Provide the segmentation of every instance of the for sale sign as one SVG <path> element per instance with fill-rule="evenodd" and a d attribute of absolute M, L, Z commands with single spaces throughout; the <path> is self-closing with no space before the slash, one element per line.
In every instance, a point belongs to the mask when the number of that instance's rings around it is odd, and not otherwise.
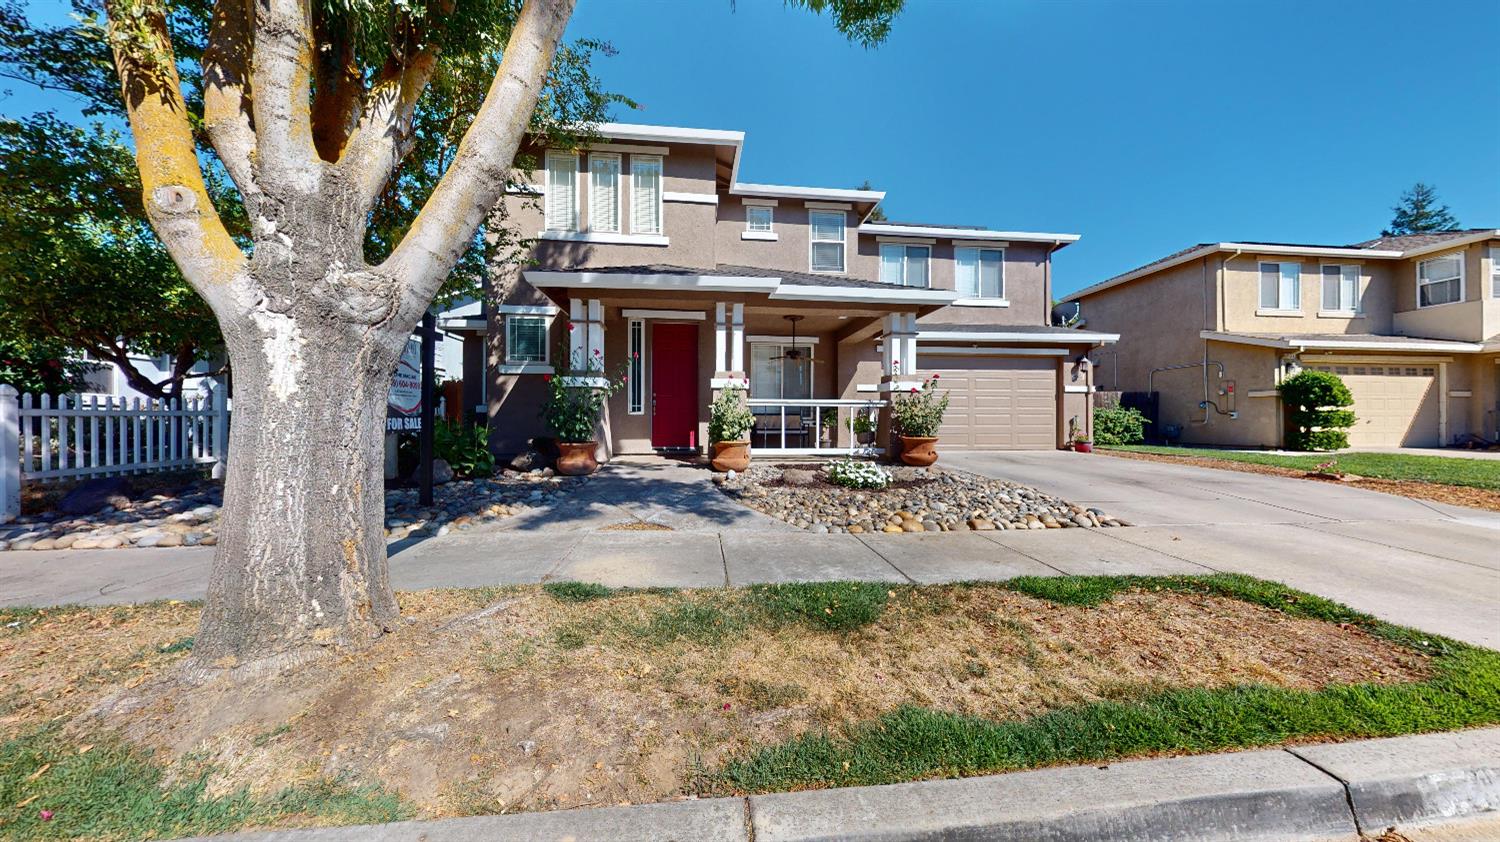
<path fill-rule="evenodd" d="M 421 373 L 421 346 L 417 340 L 409 340 L 397 365 L 391 386 L 388 393 L 387 430 L 396 432 L 421 431 L 422 378 Z"/>

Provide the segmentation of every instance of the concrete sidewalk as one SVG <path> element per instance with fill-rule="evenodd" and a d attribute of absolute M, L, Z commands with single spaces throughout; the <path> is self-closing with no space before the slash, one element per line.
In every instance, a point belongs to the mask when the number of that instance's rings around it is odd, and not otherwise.
<path fill-rule="evenodd" d="M 923 583 L 1006 579 L 1024 575 L 1090 575 L 1237 572 L 1275 580 L 1337 600 L 1390 621 L 1500 649 L 1500 530 L 1484 525 L 1447 521 L 1324 521 L 1301 524 L 1244 524 L 862 536 L 743 530 L 716 532 L 508 531 L 453 534 L 393 548 L 389 569 L 396 589 L 488 586 L 574 579 L 615 586 L 710 587 L 793 581 L 844 579 Z M 0 605 L 98 604 L 200 598 L 205 593 L 212 549 L 176 548 L 0 553 Z"/>
<path fill-rule="evenodd" d="M 279 831 L 216 837 L 244 842 L 455 842 L 474 839 L 507 840 L 758 842 L 845 842 L 948 839 L 1087 841 L 1102 839 L 1213 842 L 1291 842 L 1305 840 L 1356 842 L 1363 833 L 1374 837 L 1393 825 L 1403 830 L 1458 819 L 1491 819 L 1500 812 L 1500 728 L 1337 744 L 1065 767 L 974 778 L 630 806 L 353 827 Z"/>

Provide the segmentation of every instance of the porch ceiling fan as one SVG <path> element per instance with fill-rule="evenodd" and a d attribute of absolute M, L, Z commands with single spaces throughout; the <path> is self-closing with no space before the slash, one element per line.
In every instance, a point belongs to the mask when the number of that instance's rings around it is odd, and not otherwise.
<path fill-rule="evenodd" d="M 771 359 L 778 360 L 789 360 L 796 361 L 805 360 L 811 364 L 821 362 L 812 356 L 810 347 L 804 348 L 797 346 L 797 324 L 806 317 L 802 315 L 786 315 L 782 317 L 791 323 L 792 335 L 790 346 L 785 347 L 782 355 Z"/>

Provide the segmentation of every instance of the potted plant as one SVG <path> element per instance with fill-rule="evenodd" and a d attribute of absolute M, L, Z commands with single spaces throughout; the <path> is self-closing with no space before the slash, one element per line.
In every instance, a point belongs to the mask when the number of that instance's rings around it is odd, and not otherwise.
<path fill-rule="evenodd" d="M 1085 453 L 1091 453 L 1093 449 L 1093 443 L 1086 435 L 1080 434 L 1073 439 L 1073 447 L 1076 452 Z"/>
<path fill-rule="evenodd" d="M 857 442 L 863 445 L 868 445 L 873 442 L 876 430 L 875 420 L 863 412 L 856 414 L 851 420 L 851 430 L 855 436 Z"/>
<path fill-rule="evenodd" d="M 730 385 L 720 391 L 711 405 L 708 431 L 713 450 L 711 465 L 714 470 L 722 472 L 746 470 L 751 460 L 749 432 L 753 423 L 753 416 L 745 400 L 745 389 L 735 385 Z"/>
<path fill-rule="evenodd" d="M 837 411 L 830 413 L 821 414 L 819 435 L 821 447 L 831 447 L 833 443 L 833 432 L 837 424 Z"/>
<path fill-rule="evenodd" d="M 598 445 L 595 435 L 608 397 L 619 389 L 626 381 L 626 375 L 610 378 L 599 368 L 581 366 L 582 358 L 573 360 L 573 373 L 562 375 L 543 375 L 548 390 L 541 412 L 544 423 L 556 435 L 559 454 L 556 465 L 557 473 L 569 476 L 589 475 L 599 468 L 595 455 Z M 602 365 L 601 355 L 595 351 L 595 362 Z"/>
<path fill-rule="evenodd" d="M 907 464 L 916 467 L 925 467 L 934 463 L 938 457 L 935 447 L 938 431 L 949 403 L 949 396 L 946 390 L 939 393 L 937 387 L 938 375 L 932 375 L 919 387 L 913 387 L 908 394 L 893 397 L 891 406 L 893 426 L 898 434 L 901 446 L 900 460 Z"/>

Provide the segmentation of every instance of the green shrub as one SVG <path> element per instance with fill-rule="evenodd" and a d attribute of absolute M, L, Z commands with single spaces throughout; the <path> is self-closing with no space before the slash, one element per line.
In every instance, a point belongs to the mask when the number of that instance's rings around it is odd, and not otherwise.
<path fill-rule="evenodd" d="M 1357 421 L 1354 413 L 1346 408 L 1353 405 L 1352 393 L 1338 376 L 1330 372 L 1304 370 L 1282 382 L 1278 388 L 1282 400 L 1289 412 L 1290 429 L 1287 444 L 1292 450 L 1336 450 L 1348 447 L 1347 430 Z"/>
<path fill-rule="evenodd" d="M 602 353 L 590 358 L 581 350 L 566 354 L 561 347 L 554 355 L 554 359 L 569 358 L 569 363 L 565 373 L 542 375 L 547 392 L 540 414 L 545 425 L 564 443 L 581 443 L 593 441 L 608 398 L 626 384 L 628 377 L 624 369 L 613 378 L 603 371 Z M 567 329 L 572 332 L 576 327 L 570 322 Z"/>
<path fill-rule="evenodd" d="M 1138 409 L 1118 407 L 1094 408 L 1093 416 L 1094 442 L 1100 445 L 1126 445 L 1144 442 L 1144 425 L 1150 423 Z"/>
<path fill-rule="evenodd" d="M 710 442 L 747 442 L 750 429 L 753 423 L 753 416 L 745 401 L 745 389 L 732 385 L 721 390 L 711 405 L 708 432 Z"/>
<path fill-rule="evenodd" d="M 433 447 L 435 457 L 446 461 L 457 476 L 465 478 L 486 477 L 493 475 L 495 467 L 495 459 L 489 448 L 487 427 L 457 423 L 451 423 L 445 420 L 438 420 L 434 426 Z"/>
<path fill-rule="evenodd" d="M 925 381 L 920 388 L 912 388 L 908 394 L 895 396 L 891 402 L 892 422 L 899 435 L 910 437 L 932 437 L 937 435 L 949 403 L 949 394 L 945 389 L 940 395 L 936 388 L 939 375 L 934 375 Z"/>

